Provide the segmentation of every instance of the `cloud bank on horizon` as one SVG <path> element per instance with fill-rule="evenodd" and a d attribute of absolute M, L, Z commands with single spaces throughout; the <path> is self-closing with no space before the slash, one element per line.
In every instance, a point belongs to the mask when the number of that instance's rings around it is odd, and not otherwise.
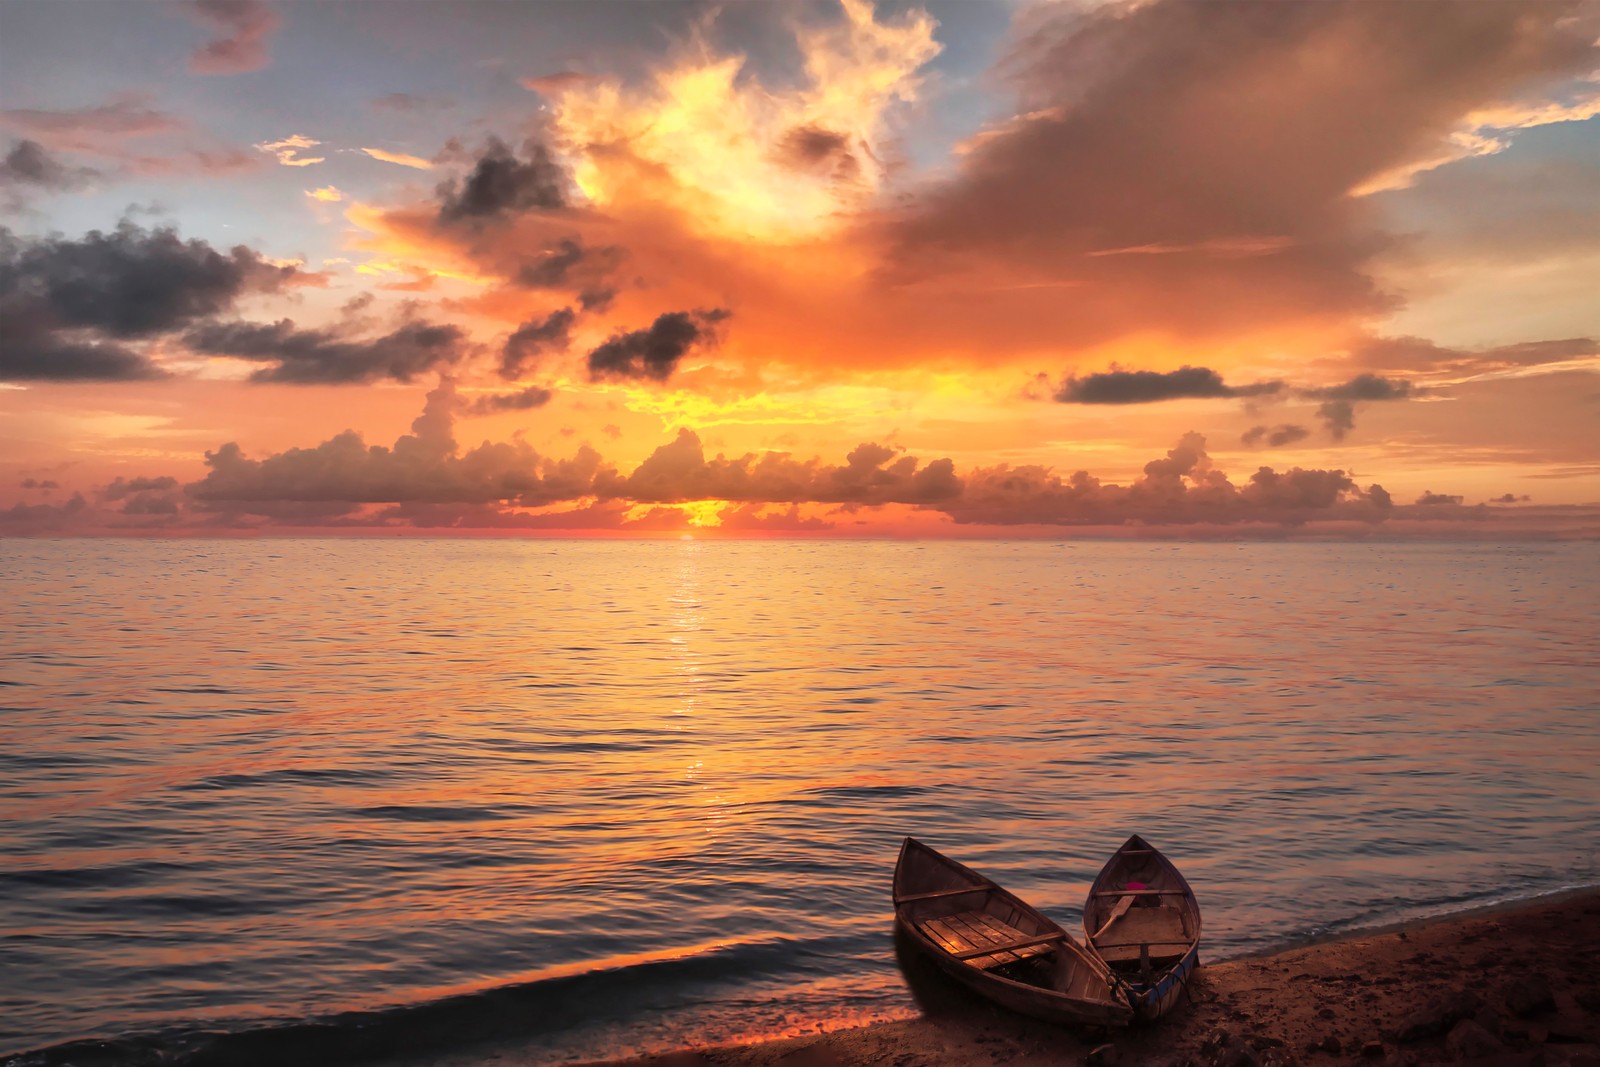
<path fill-rule="evenodd" d="M 1423 5 L 1150 2 L 878 9 L 865 0 L 796 9 L 597 5 L 555 10 L 415 4 L 378 26 L 376 10 L 210 0 L 172 7 L 103 4 L 92 28 L 48 3 L 19 0 L 0 46 L 0 196 L 12 211 L 0 242 L 0 533 L 287 527 L 940 534 L 1053 529 L 1600 536 L 1600 46 L 1600 5 L 1588 0 L 1469 0 Z M 454 427 L 469 417 L 486 441 L 462 450 Z"/>

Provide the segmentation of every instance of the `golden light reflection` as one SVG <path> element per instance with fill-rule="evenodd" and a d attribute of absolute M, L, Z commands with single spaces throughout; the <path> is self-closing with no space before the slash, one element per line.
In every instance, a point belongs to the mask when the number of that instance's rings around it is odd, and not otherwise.
<path fill-rule="evenodd" d="M 805 60 L 806 84 L 787 90 L 768 89 L 746 73 L 744 55 L 717 55 L 698 34 L 675 65 L 655 71 L 649 88 L 632 92 L 615 80 L 574 82 L 557 97 L 555 127 L 573 155 L 575 183 L 591 201 L 611 209 L 629 203 L 663 203 L 679 209 L 701 232 L 779 242 L 831 231 L 844 213 L 861 206 L 888 176 L 882 152 L 873 149 L 886 136 L 891 106 L 916 100 L 920 68 L 941 51 L 932 34 L 937 22 L 919 10 L 880 23 L 866 0 L 843 0 L 843 22 L 796 31 L 796 43 Z"/>

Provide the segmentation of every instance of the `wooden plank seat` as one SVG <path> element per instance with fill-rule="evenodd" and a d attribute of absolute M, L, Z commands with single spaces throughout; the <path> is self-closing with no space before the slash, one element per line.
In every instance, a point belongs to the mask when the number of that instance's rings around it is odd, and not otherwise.
<path fill-rule="evenodd" d="M 953 956 L 986 970 L 1008 963 L 1053 951 L 1054 943 L 1065 936 L 1058 932 L 1042 935 L 1030 935 L 982 911 L 968 911 L 924 920 L 918 924 L 920 929 Z"/>
<path fill-rule="evenodd" d="M 1097 949 L 1124 949 L 1131 948 L 1136 950 L 1142 947 L 1169 946 L 1188 946 L 1191 942 L 1189 938 L 1175 941 L 1150 941 L 1097 945 Z"/>
<path fill-rule="evenodd" d="M 967 886 L 969 887 L 954 888 L 897 896 L 893 899 L 896 904 L 975 893 L 985 893 L 989 890 L 984 886 Z"/>

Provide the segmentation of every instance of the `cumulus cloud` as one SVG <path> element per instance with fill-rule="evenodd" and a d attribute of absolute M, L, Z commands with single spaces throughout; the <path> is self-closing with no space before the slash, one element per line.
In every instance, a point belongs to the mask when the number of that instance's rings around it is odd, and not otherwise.
<path fill-rule="evenodd" d="M 1237 483 L 1214 465 L 1201 434 L 1190 433 L 1125 485 L 1106 482 L 1082 469 L 1068 474 L 1043 466 L 979 466 L 960 473 L 949 458 L 926 460 L 875 442 L 861 443 L 836 464 L 777 451 L 708 457 L 699 436 L 686 428 L 625 474 L 587 445 L 565 460 L 543 456 L 520 440 L 464 448 L 457 442 L 456 421 L 494 398 L 462 399 L 448 378 L 431 392 L 412 429 L 389 446 L 373 445 L 351 430 L 316 445 L 253 458 L 232 442 L 206 454 L 206 477 L 179 489 L 169 477 L 120 478 L 96 492 L 94 509 L 80 496 L 62 505 L 18 505 L 0 517 L 12 529 L 30 531 L 84 525 L 257 524 L 555 529 L 677 528 L 685 522 L 685 506 L 714 502 L 728 529 L 821 530 L 867 509 L 919 512 L 965 526 L 1213 530 L 1290 529 L 1308 524 L 1347 529 L 1385 522 L 1474 524 L 1491 534 L 1505 527 L 1484 524 L 1495 509 L 1463 507 L 1461 495 L 1427 492 L 1415 504 L 1398 506 L 1380 484 L 1360 485 L 1346 470 L 1260 467 Z M 1577 529 L 1593 521 L 1593 510 L 1499 509 L 1531 531 Z M 537 389 L 523 391 L 533 407 L 540 403 Z"/>
<path fill-rule="evenodd" d="M 523 324 L 509 336 L 503 348 L 499 371 L 502 378 L 512 380 L 518 378 L 545 354 L 565 351 L 570 343 L 570 330 L 576 316 L 571 308 L 560 308 L 541 319 L 531 320 Z"/>
<path fill-rule="evenodd" d="M 281 24 L 281 18 L 261 0 L 189 0 L 184 6 L 189 15 L 215 33 L 214 39 L 202 46 L 190 58 L 190 70 L 197 74 L 224 75 L 247 73 L 265 68 L 270 60 L 268 40 Z"/>
<path fill-rule="evenodd" d="M 298 384 L 343 384 L 389 380 L 408 382 L 420 374 L 454 365 L 465 353 L 466 337 L 460 327 L 412 321 L 385 335 L 368 339 L 351 338 L 342 328 L 298 329 L 290 319 L 270 323 L 224 322 L 202 324 L 184 335 L 185 345 L 200 353 L 273 364 L 251 374 L 250 381 Z"/>
<path fill-rule="evenodd" d="M 520 159 L 501 139 L 491 138 L 471 170 L 463 179 L 446 182 L 438 187 L 439 219 L 446 223 L 474 220 L 481 221 L 531 210 L 559 210 L 567 205 L 567 176 L 545 145 L 530 140 L 522 147 L 526 159 Z"/>
<path fill-rule="evenodd" d="M 802 62 L 798 78 L 766 84 L 745 55 L 721 53 L 698 34 L 672 60 L 653 69 L 646 84 L 625 85 L 612 78 L 554 78 L 528 84 L 553 100 L 553 132 L 578 153 L 577 173 L 584 190 L 604 207 L 622 209 L 644 197 L 674 210 L 688 227 L 703 233 L 735 233 L 765 239 L 782 239 L 834 230 L 889 181 L 899 108 L 919 100 L 924 66 L 940 53 L 934 18 L 916 8 L 881 17 L 868 0 L 843 0 L 838 18 L 794 21 L 794 47 Z"/>
<path fill-rule="evenodd" d="M 899 455 L 895 450 L 873 443 L 861 444 L 847 456 L 844 465 L 828 466 L 816 461 L 797 461 L 786 453 L 773 452 L 707 460 L 698 434 L 683 428 L 675 440 L 657 449 L 620 484 L 606 487 L 608 494 L 644 503 L 678 503 L 707 499 L 749 503 L 795 503 L 810 502 L 872 506 L 896 503 L 930 506 L 960 494 L 961 484 L 949 459 L 937 459 L 923 466 L 915 457 Z"/>
<path fill-rule="evenodd" d="M 1271 381 L 1235 387 L 1226 385 L 1219 373 L 1209 368 L 1185 366 L 1170 372 L 1112 370 L 1112 371 L 1068 378 L 1054 394 L 1056 400 L 1066 403 L 1095 404 L 1135 404 L 1184 398 L 1220 398 L 1251 397 L 1279 393 L 1283 388 L 1283 382 Z"/>
<path fill-rule="evenodd" d="M 1152 330 L 1199 339 L 1242 329 L 1301 328 L 1379 315 L 1397 302 L 1372 279 L 1370 262 L 1389 240 L 1375 206 L 1349 192 L 1382 173 L 1434 154 L 1457 120 L 1472 111 L 1594 69 L 1600 11 L 1576 3 L 1475 2 L 1380 6 L 1359 0 L 1290 4 L 1155 0 L 1144 4 L 1052 5 L 1024 18 L 1011 62 L 1022 116 L 973 140 L 952 179 L 927 188 L 890 231 L 895 243 L 893 276 L 906 284 L 941 276 L 1004 278 L 1016 284 L 1072 283 L 1053 294 L 1063 343 L 1085 345 Z"/>
<path fill-rule="evenodd" d="M 959 523 L 1089 526 L 1132 524 L 1208 524 L 1273 523 L 1292 526 L 1312 521 L 1343 519 L 1382 521 L 1391 505 L 1388 494 L 1376 485 L 1363 489 L 1345 471 L 1294 468 L 1284 473 L 1262 466 L 1242 485 L 1236 485 L 1212 466 L 1201 435 L 1189 433 L 1164 458 L 1148 462 L 1142 476 L 1126 486 L 1108 485 L 1084 470 L 1065 477 L 1040 466 L 979 468 L 966 476 L 963 494 L 944 509 Z"/>
<path fill-rule="evenodd" d="M 461 452 L 453 435 L 453 424 L 460 405 L 453 383 L 447 380 L 430 392 L 422 414 L 413 422 L 412 433 L 398 438 L 392 447 L 368 445 L 356 431 L 346 431 L 313 448 L 295 448 L 255 461 L 233 442 L 206 454 L 207 476 L 187 488 L 192 497 L 213 509 L 236 507 L 256 513 L 259 506 L 268 502 L 485 504 L 495 502 L 521 506 L 534 506 L 588 496 L 603 468 L 599 455 L 584 448 L 571 460 L 545 459 L 523 442 L 489 443 Z"/>
<path fill-rule="evenodd" d="M 228 309 L 246 293 L 274 291 L 298 278 L 296 267 L 273 265 L 242 245 L 225 253 L 200 240 L 183 241 L 173 229 L 147 230 L 125 221 L 113 232 L 92 231 L 78 241 L 57 237 L 22 239 L 0 228 L 0 380 L 125 380 L 160 376 L 161 372 L 145 355 L 120 344 L 174 331 Z"/>
<path fill-rule="evenodd" d="M 663 381 L 670 377 L 683 357 L 696 346 L 705 347 L 716 344 L 715 326 L 730 317 L 730 312 L 724 309 L 667 312 L 657 317 L 649 328 L 616 334 L 587 354 L 587 364 L 591 378 L 639 378 Z"/>

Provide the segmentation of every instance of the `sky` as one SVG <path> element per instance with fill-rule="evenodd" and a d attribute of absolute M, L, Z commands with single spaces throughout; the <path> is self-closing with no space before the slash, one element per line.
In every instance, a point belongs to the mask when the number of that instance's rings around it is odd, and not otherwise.
<path fill-rule="evenodd" d="M 959 3 L 267 2 L 263 0 L 4 0 L 0 29 L 0 535 L 312 532 L 613 536 L 1600 537 L 1600 3 L 1537 0 Z"/>

